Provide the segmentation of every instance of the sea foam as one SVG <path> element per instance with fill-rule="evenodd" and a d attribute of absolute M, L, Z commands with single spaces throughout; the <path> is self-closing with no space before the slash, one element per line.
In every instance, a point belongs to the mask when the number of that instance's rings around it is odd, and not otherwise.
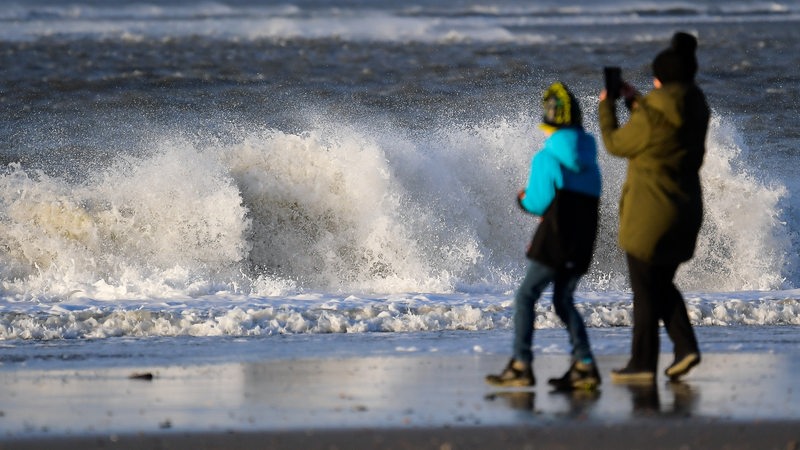
<path fill-rule="evenodd" d="M 265 336 L 281 334 L 323 334 L 334 333 L 476 331 L 513 328 L 513 302 L 506 295 L 430 295 L 412 294 L 375 297 L 355 296 L 339 297 L 328 294 L 304 295 L 275 298 L 258 298 L 232 295 L 203 297 L 185 301 L 129 301 L 113 303 L 89 300 L 68 304 L 28 304 L 11 312 L 9 306 L 0 306 L 0 340 L 23 339 L 51 340 L 120 337 L 229 336 Z M 694 326 L 800 326 L 800 292 L 795 290 L 765 293 L 712 294 L 692 295 L 687 298 L 687 310 Z M 626 295 L 612 294 L 578 296 L 576 305 L 589 328 L 628 327 L 632 326 L 632 305 Z M 536 306 L 535 328 L 540 329 L 558 329 L 564 326 L 553 310 L 548 292 Z"/>

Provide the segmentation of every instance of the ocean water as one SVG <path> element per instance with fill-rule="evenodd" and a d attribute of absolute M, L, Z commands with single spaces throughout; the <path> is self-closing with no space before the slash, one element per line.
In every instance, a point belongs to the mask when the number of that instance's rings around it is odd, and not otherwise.
<path fill-rule="evenodd" d="M 423 0 L 400 4 L 384 0 L 190 1 L 1 0 L 0 15 L 0 369 L 28 365 L 170 360 L 177 353 L 197 358 L 306 356 L 422 352 L 506 352 L 510 342 L 513 293 L 525 269 L 524 251 L 536 223 L 517 209 L 513 196 L 526 180 L 529 160 L 544 138 L 538 130 L 540 91 L 556 79 L 566 82 L 580 98 L 587 128 L 598 135 L 596 107 L 604 65 L 621 65 L 624 77 L 642 90 L 650 88 L 650 61 L 678 29 L 699 36 L 699 81 L 713 109 L 703 177 L 706 213 L 696 257 L 681 268 L 678 279 L 705 351 L 796 351 L 800 329 L 800 221 L 797 112 L 800 95 L 800 2 L 701 1 L 691 2 L 499 1 Z M 617 202 L 625 165 L 599 149 L 604 181 L 601 228 L 593 268 L 580 285 L 577 299 L 599 352 L 625 353 L 632 310 L 623 256 L 616 245 Z M 566 352 L 565 335 L 546 294 L 538 306 L 536 352 Z"/>

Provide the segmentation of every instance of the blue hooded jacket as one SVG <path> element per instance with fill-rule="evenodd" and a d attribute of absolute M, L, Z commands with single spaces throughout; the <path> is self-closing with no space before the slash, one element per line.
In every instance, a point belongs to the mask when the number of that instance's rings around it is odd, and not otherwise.
<path fill-rule="evenodd" d="M 601 191 L 601 176 L 597 160 L 597 149 L 594 137 L 579 127 L 568 127 L 558 129 L 545 141 L 543 147 L 532 159 L 529 179 L 523 196 L 519 202 L 525 210 L 537 216 L 543 216 L 555 198 L 557 190 L 565 190 L 600 198 Z"/>
<path fill-rule="evenodd" d="M 595 139 L 579 127 L 558 128 L 545 142 L 544 146 L 532 159 L 530 177 L 524 194 L 519 200 L 520 205 L 528 212 L 542 217 L 526 253 L 527 257 L 560 271 L 583 274 L 589 270 L 599 221 L 599 200 L 601 189 L 601 177 L 596 158 L 597 153 Z"/>

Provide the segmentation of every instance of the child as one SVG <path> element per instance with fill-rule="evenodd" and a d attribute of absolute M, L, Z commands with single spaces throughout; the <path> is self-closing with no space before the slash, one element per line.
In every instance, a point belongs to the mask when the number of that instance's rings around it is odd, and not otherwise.
<path fill-rule="evenodd" d="M 590 264 L 597 230 L 601 177 L 596 158 L 597 150 L 594 138 L 583 130 L 580 108 L 576 99 L 562 83 L 556 82 L 547 89 L 543 96 L 544 118 L 540 126 L 548 137 L 543 147 L 532 159 L 530 176 L 526 189 L 518 194 L 518 203 L 524 210 L 542 218 L 527 252 L 529 264 L 527 273 L 515 296 L 513 356 L 501 374 L 486 376 L 486 382 L 498 386 L 531 386 L 536 384 L 532 369 L 533 354 L 531 348 L 533 335 L 534 307 L 543 290 L 553 282 L 553 302 L 556 313 L 566 326 L 572 348 L 572 364 L 564 377 L 551 379 L 549 383 L 559 390 L 595 389 L 601 382 L 582 318 L 573 305 L 573 294 L 582 275 L 587 272 Z"/>

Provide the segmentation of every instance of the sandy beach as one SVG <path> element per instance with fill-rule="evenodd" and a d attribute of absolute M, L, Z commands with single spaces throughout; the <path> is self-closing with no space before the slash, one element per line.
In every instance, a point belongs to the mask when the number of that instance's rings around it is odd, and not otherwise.
<path fill-rule="evenodd" d="M 608 380 L 608 371 L 624 362 L 625 356 L 606 356 L 598 358 L 606 380 L 598 393 L 555 394 L 548 389 L 546 379 L 560 374 L 566 367 L 565 356 L 540 356 L 536 361 L 537 386 L 529 390 L 494 390 L 483 383 L 483 375 L 501 367 L 506 359 L 496 356 L 404 356 L 334 359 L 308 359 L 219 364 L 62 370 L 0 370 L 0 449 L 155 448 L 278 448 L 488 448 L 685 448 L 792 449 L 800 447 L 800 393 L 794 384 L 800 361 L 788 354 L 705 354 L 703 363 L 681 383 L 669 383 L 662 375 L 654 385 L 635 386 L 615 385 Z"/>
<path fill-rule="evenodd" d="M 800 450 L 800 199 L 798 109 L 800 90 L 800 1 L 443 0 L 404 2 L 385 0 L 10 0 L 0 14 L 0 450 L 119 449 L 753 449 Z M 682 383 L 669 383 L 661 373 L 653 386 L 614 385 L 608 373 L 626 364 L 634 316 L 627 259 L 618 242 L 620 206 L 629 164 L 604 148 L 598 110 L 604 67 L 621 67 L 623 79 L 645 94 L 653 88 L 652 62 L 679 30 L 697 37 L 698 82 L 712 110 L 701 171 L 704 217 L 694 255 L 676 274 L 704 359 Z M 514 297 L 527 270 L 526 250 L 538 221 L 520 210 L 515 198 L 530 176 L 532 159 L 544 146 L 542 92 L 556 80 L 566 84 L 580 105 L 583 126 L 597 141 L 602 182 L 598 236 L 592 265 L 577 287 L 574 304 L 584 318 L 604 381 L 598 393 L 552 393 L 546 380 L 564 374 L 572 348 L 548 288 L 536 306 L 534 349 L 537 387 L 526 390 L 493 390 L 483 379 L 506 365 L 514 334 Z M 671 364 L 672 343 L 662 329 L 660 370 Z"/>

